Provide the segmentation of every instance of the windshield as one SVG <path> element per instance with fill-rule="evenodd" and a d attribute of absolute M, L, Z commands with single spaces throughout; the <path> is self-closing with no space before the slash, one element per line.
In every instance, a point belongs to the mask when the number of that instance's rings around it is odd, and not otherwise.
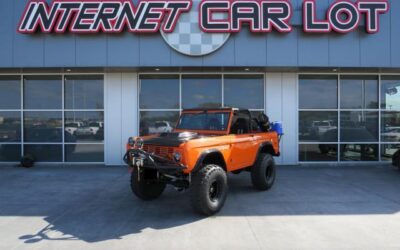
<path fill-rule="evenodd" d="M 198 113 L 182 114 L 176 129 L 191 130 L 206 130 L 219 131 L 223 131 L 227 130 L 228 126 L 229 119 L 230 113 L 226 112 L 222 112 L 218 113 Z"/>

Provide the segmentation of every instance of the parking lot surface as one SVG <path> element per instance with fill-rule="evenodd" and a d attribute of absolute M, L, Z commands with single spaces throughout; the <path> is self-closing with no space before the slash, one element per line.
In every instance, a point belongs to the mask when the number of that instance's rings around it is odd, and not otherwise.
<path fill-rule="evenodd" d="M 129 175 L 125 167 L 79 166 L 68 167 L 52 166 L 39 166 L 32 169 L 25 169 L 8 166 L 0 166 L 0 249 L 105 249 L 109 250 L 120 249 L 400 249 L 400 172 L 387 165 L 326 167 L 322 166 L 278 167 L 277 178 L 274 188 L 267 192 L 259 192 L 252 189 L 249 174 L 229 175 L 229 194 L 223 210 L 215 216 L 205 218 L 192 213 L 187 192 L 179 193 L 169 187 L 160 199 L 146 203 L 133 197 L 129 188 Z"/>

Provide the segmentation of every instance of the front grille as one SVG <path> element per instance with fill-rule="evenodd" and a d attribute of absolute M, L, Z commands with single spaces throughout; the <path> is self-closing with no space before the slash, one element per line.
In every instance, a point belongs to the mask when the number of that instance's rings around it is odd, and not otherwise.
<path fill-rule="evenodd" d="M 154 154 L 162 157 L 169 158 L 171 159 L 174 151 L 175 150 L 171 147 L 160 146 L 148 145 L 144 145 L 143 148 L 143 150 L 149 153 L 154 153 Z"/>

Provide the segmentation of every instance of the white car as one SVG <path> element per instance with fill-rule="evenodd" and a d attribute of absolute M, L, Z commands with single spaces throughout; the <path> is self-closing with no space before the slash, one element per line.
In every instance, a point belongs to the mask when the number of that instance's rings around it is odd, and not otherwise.
<path fill-rule="evenodd" d="M 83 124 L 82 122 L 67 122 L 65 125 L 65 131 L 69 133 L 70 135 L 74 135 L 78 128 L 80 128 L 84 125 Z"/>
<path fill-rule="evenodd" d="M 75 134 L 78 136 L 87 136 L 96 135 L 101 128 L 103 128 L 104 124 L 103 122 L 92 122 L 88 124 L 88 125 L 80 127 L 75 131 Z"/>
<path fill-rule="evenodd" d="M 171 122 L 165 121 L 157 121 L 153 124 L 154 125 L 149 127 L 149 134 L 154 134 L 167 133 L 172 132 L 173 128 L 170 123 Z"/>
<path fill-rule="evenodd" d="M 331 121 L 313 121 L 312 124 L 311 129 L 314 134 L 320 136 L 324 135 L 327 132 L 334 129 L 337 129 L 337 126 L 334 126 L 333 122 Z"/>

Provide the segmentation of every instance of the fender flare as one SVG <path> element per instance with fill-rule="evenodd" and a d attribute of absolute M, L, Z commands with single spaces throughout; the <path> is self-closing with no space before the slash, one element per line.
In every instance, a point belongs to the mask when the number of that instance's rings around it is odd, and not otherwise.
<path fill-rule="evenodd" d="M 271 142 L 265 141 L 267 142 L 264 142 L 260 144 L 258 149 L 257 152 L 256 157 L 254 161 L 253 165 L 255 164 L 259 156 L 262 152 L 263 148 L 268 147 L 270 147 L 271 148 L 273 152 L 271 152 L 272 157 L 273 156 L 278 156 L 279 158 L 280 154 L 281 153 L 276 153 Z"/>
<path fill-rule="evenodd" d="M 224 158 L 222 154 L 219 150 L 215 149 L 210 149 L 203 151 L 197 160 L 196 164 L 193 169 L 192 171 L 193 173 L 201 169 L 203 164 L 202 164 L 205 158 L 211 154 L 217 154 L 223 159 L 225 166 L 221 166 L 226 172 L 226 163 Z"/>

